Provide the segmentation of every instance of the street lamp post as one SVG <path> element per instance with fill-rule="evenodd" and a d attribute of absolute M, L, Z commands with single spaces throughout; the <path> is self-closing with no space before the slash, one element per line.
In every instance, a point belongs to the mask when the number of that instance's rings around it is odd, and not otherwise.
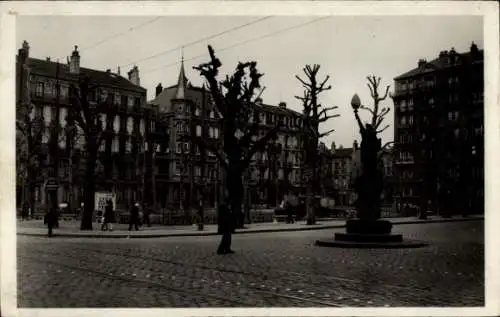
<path fill-rule="evenodd" d="M 356 94 L 352 97 L 351 104 L 355 117 L 359 127 L 361 136 L 361 173 L 355 181 L 355 189 L 357 196 L 357 201 L 356 206 L 358 219 L 351 219 L 347 221 L 347 232 L 361 234 L 389 234 L 393 225 L 388 221 L 380 220 L 381 216 L 381 195 L 383 190 L 382 181 L 382 173 L 378 165 L 379 156 L 379 152 L 382 148 L 381 141 L 377 136 L 377 132 L 376 127 L 368 123 L 363 125 L 357 111 L 362 107 L 360 97 Z"/>

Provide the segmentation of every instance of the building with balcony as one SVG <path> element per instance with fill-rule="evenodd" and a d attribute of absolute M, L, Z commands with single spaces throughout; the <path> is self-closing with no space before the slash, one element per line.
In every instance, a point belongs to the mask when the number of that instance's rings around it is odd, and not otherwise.
<path fill-rule="evenodd" d="M 91 106 L 99 107 L 104 104 L 108 105 L 96 116 L 101 123 L 104 131 L 103 140 L 99 149 L 96 170 L 96 191 L 115 192 L 117 207 L 126 209 L 133 201 L 141 200 L 144 192 L 145 169 L 138 162 L 137 156 L 143 151 L 143 145 L 154 120 L 154 110 L 146 107 L 146 90 L 140 86 L 139 71 L 135 66 L 128 74 L 128 79 L 109 70 L 103 71 L 80 67 L 80 55 L 76 46 L 66 64 L 47 59 L 38 59 L 29 56 L 29 44 L 25 41 L 19 50 L 16 62 L 16 108 L 17 120 L 22 131 L 17 135 L 26 142 L 17 142 L 25 147 L 26 164 L 20 167 L 26 169 L 25 182 L 18 184 L 18 203 L 31 201 L 35 209 L 44 209 L 48 202 L 44 182 L 50 173 L 54 174 L 59 184 L 57 195 L 58 202 L 68 204 L 71 209 L 78 208 L 83 200 L 83 189 L 86 158 L 86 141 L 81 129 L 75 125 L 70 129 L 67 119 L 68 110 L 71 106 L 69 92 L 70 85 L 77 87 L 80 79 L 84 77 L 89 78 L 91 87 L 88 97 Z"/>
<path fill-rule="evenodd" d="M 189 210 L 198 206 L 199 200 L 203 200 L 205 206 L 215 206 L 219 198 L 220 177 L 218 160 L 213 153 L 202 148 L 192 141 L 190 136 L 195 135 L 203 139 L 213 146 L 218 146 L 220 134 L 219 117 L 212 100 L 210 92 L 203 87 L 192 86 L 185 75 L 184 64 L 182 61 L 177 84 L 163 88 L 160 82 L 156 88 L 156 97 L 148 103 L 158 109 L 158 130 L 163 131 L 163 137 L 167 140 L 159 147 L 155 157 L 154 168 L 157 206 L 171 210 Z"/>
<path fill-rule="evenodd" d="M 215 207 L 220 198 L 222 184 L 221 171 L 217 157 L 212 152 L 200 148 L 197 144 L 192 142 L 192 136 L 200 137 L 214 147 L 220 146 L 221 138 L 221 126 L 220 117 L 208 89 L 193 86 L 185 76 L 184 63 L 182 63 L 176 85 L 165 88 L 160 84 L 156 87 L 156 97 L 148 103 L 158 108 L 158 123 L 168 136 L 167 148 L 160 148 L 155 156 L 155 182 L 158 206 L 171 210 L 186 210 L 195 208 L 201 199 L 206 207 Z M 285 128 L 278 133 L 276 140 L 272 141 L 264 150 L 255 154 L 244 176 L 244 180 L 246 197 L 252 205 L 274 205 L 288 192 L 299 192 L 301 184 L 301 161 L 302 153 L 300 131 L 302 114 L 287 108 L 285 103 L 275 106 L 267 105 L 258 100 L 253 106 L 252 112 L 257 112 L 260 127 L 256 137 L 262 137 L 281 120 Z"/>
<path fill-rule="evenodd" d="M 401 204 L 412 204 L 426 210 L 432 210 L 444 215 L 459 213 L 484 213 L 484 145 L 483 94 L 484 90 L 483 77 L 484 68 L 483 61 L 483 52 L 473 42 L 468 52 L 459 53 L 454 50 L 440 52 L 438 57 L 429 62 L 422 59 L 418 61 L 417 67 L 395 78 L 395 89 L 394 100 L 395 108 L 394 117 L 396 194 Z"/>

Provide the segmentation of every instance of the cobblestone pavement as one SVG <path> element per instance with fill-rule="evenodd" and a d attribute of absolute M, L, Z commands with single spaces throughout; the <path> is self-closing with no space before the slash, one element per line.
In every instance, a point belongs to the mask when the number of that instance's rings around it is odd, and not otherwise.
<path fill-rule="evenodd" d="M 394 231 L 402 233 L 408 238 L 430 241 L 430 246 L 416 249 L 339 249 L 313 246 L 314 240 L 332 235 L 335 230 L 270 233 L 232 236 L 235 254 L 220 256 L 214 253 L 219 240 L 217 236 L 156 238 L 150 239 L 98 239 L 27 237 L 18 237 L 18 307 L 236 307 L 255 306 L 259 307 L 278 306 L 312 307 L 417 306 L 484 306 L 484 260 L 483 221 L 466 222 L 405 225 L 394 226 Z"/>

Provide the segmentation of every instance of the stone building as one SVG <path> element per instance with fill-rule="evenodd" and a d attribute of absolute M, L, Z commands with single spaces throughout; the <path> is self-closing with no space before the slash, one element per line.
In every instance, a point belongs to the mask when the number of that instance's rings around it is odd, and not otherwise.
<path fill-rule="evenodd" d="M 163 149 L 156 156 L 156 185 L 157 201 L 161 207 L 171 210 L 181 209 L 188 210 L 197 206 L 201 197 L 206 207 L 215 207 L 220 197 L 222 183 L 220 167 L 216 156 L 209 151 L 205 151 L 191 141 L 190 135 L 195 135 L 215 146 L 219 146 L 221 134 L 220 117 L 211 97 L 209 90 L 204 87 L 194 87 L 185 76 L 184 63 L 182 63 L 176 85 L 165 88 L 160 84 L 156 87 L 156 97 L 148 103 L 158 108 L 158 123 L 164 127 L 169 138 L 168 149 Z M 301 180 L 300 169 L 301 155 L 300 138 L 301 114 L 287 108 L 285 103 L 275 106 L 265 105 L 259 99 L 252 110 L 258 112 L 260 128 L 257 134 L 260 138 L 280 120 L 284 123 L 285 131 L 278 133 L 276 140 L 264 150 L 255 154 L 244 178 L 246 197 L 252 205 L 275 205 L 288 191 L 300 193 Z"/>
<path fill-rule="evenodd" d="M 25 141 L 19 140 L 19 144 L 25 144 L 30 137 L 30 148 L 25 146 L 26 153 L 25 164 L 17 168 L 24 169 L 27 176 L 24 183 L 18 184 L 18 203 L 32 201 L 36 209 L 44 209 L 48 198 L 43 182 L 48 176 L 54 161 L 58 163 L 55 174 L 59 184 L 57 195 L 58 202 L 68 204 L 71 209 L 77 208 L 83 200 L 83 186 L 86 155 L 85 146 L 85 137 L 80 129 L 76 129 L 76 137 L 70 137 L 67 119 L 68 111 L 70 106 L 69 85 L 78 86 L 79 78 L 88 77 L 92 86 L 88 97 L 91 105 L 112 104 L 98 117 L 105 131 L 99 152 L 99 156 L 96 168 L 96 190 L 116 193 L 117 205 L 124 207 L 141 198 L 144 188 L 145 171 L 142 166 L 138 166 L 137 156 L 143 151 L 143 144 L 154 119 L 154 112 L 146 107 L 146 90 L 140 86 L 139 71 L 135 66 L 128 74 L 128 79 L 108 70 L 102 71 L 81 67 L 80 62 L 81 57 L 76 46 L 65 64 L 49 60 L 29 57 L 29 44 L 25 41 L 19 50 L 16 62 L 16 118 L 21 132 L 17 135 Z"/>
<path fill-rule="evenodd" d="M 332 143 L 331 151 L 332 153 L 332 167 L 334 186 L 336 190 L 336 205 L 340 207 L 347 207 L 353 205 L 355 197 L 354 197 L 352 188 L 354 179 L 357 177 L 358 169 L 360 168 L 358 160 L 360 150 L 357 141 L 353 141 L 353 148 L 336 147 L 335 143 Z"/>
<path fill-rule="evenodd" d="M 395 159 L 395 172 L 397 179 L 397 194 L 402 204 L 414 204 L 421 209 L 432 210 L 444 215 L 449 215 L 453 213 L 484 212 L 484 155 L 483 94 L 484 90 L 483 81 L 483 52 L 473 42 L 468 52 L 459 53 L 454 50 L 440 52 L 438 57 L 429 62 L 422 59 L 418 61 L 417 67 L 395 78 L 394 111 Z"/>

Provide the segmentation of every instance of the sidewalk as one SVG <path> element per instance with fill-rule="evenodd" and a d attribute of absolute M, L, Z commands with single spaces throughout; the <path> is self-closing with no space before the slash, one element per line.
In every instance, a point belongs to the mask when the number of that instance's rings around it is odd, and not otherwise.
<path fill-rule="evenodd" d="M 151 227 L 141 227 L 139 231 L 128 231 L 128 224 L 113 224 L 113 231 L 100 231 L 100 224 L 94 223 L 93 227 L 93 231 L 79 231 L 80 221 L 60 221 L 60 229 L 54 229 L 54 236 L 82 238 L 151 238 L 164 237 L 187 236 L 202 236 L 217 235 L 217 225 L 205 225 L 203 231 L 198 231 L 196 225 L 188 226 L 172 226 L 154 225 Z M 337 228 L 343 228 L 345 225 L 345 219 L 337 220 L 319 220 L 316 225 L 306 225 L 304 221 L 300 221 L 293 224 L 279 223 L 258 223 L 246 225 L 248 228 L 236 230 L 236 234 L 267 232 L 302 231 L 309 230 L 319 230 Z M 466 218 L 459 216 L 451 218 L 431 217 L 427 220 L 420 220 L 416 217 L 394 218 L 389 219 L 394 225 L 403 224 L 450 222 L 480 220 L 484 220 L 484 216 L 479 216 L 474 215 Z M 17 235 L 34 236 L 47 236 L 47 228 L 41 220 L 17 221 Z"/>

